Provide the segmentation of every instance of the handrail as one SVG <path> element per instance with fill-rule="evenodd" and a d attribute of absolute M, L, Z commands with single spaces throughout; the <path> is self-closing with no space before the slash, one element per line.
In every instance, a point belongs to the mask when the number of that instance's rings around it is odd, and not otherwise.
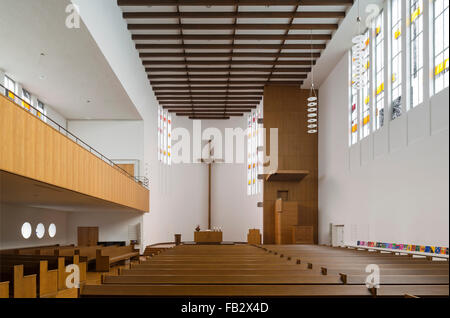
<path fill-rule="evenodd" d="M 116 164 L 111 160 L 95 149 L 93 148 L 81 139 L 60 125 L 55 121 L 24 100 L 1 84 L 0 85 L 1 91 L 4 96 L 12 100 L 12 98 L 8 95 L 11 94 L 14 96 L 14 104 L 19 107 L 24 108 L 30 108 L 28 111 L 35 116 L 39 118 L 42 116 L 58 127 L 58 132 L 64 135 L 87 150 L 91 153 L 95 155 L 102 160 L 115 168 L 137 183 L 143 186 L 148 189 L 149 183 L 149 178 L 141 176 L 135 177 L 131 175 L 122 168 Z M 22 102 L 22 106 L 16 103 L 16 98 Z M 35 110 L 35 114 L 31 113 L 31 109 Z M 52 126 L 46 122 L 43 123 Z"/>

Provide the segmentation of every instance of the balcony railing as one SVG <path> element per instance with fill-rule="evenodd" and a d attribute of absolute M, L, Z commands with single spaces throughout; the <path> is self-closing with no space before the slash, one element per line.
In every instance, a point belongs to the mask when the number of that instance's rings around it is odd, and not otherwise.
<path fill-rule="evenodd" d="M 45 119 L 44 121 L 46 124 L 51 126 L 70 139 L 87 150 L 92 154 L 96 156 L 125 175 L 139 184 L 143 186 L 148 189 L 149 185 L 149 179 L 144 176 L 133 176 L 128 173 L 123 169 L 101 153 L 89 145 L 81 139 L 60 125 L 54 120 L 48 116 L 43 112 L 32 106 L 31 103 L 27 102 L 1 84 L 0 85 L 0 92 L 5 96 L 14 102 L 17 106 L 29 111 L 33 115 L 41 119 Z"/>

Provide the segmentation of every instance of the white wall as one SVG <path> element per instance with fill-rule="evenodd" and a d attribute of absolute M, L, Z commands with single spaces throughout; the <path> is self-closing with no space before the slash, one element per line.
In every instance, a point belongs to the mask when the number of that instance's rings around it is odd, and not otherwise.
<path fill-rule="evenodd" d="M 0 249 L 6 249 L 11 248 L 43 245 L 62 244 L 68 244 L 66 235 L 67 231 L 67 220 L 68 214 L 65 212 L 28 207 L 20 207 L 12 205 L 0 204 Z M 21 235 L 21 228 L 24 222 L 29 222 L 32 227 L 32 234 L 30 238 L 26 239 Z M 35 233 L 36 227 L 39 222 L 44 224 L 46 231 L 44 236 L 42 239 L 38 239 Z M 48 226 L 52 223 L 56 224 L 56 235 L 52 239 L 48 234 Z"/>
<path fill-rule="evenodd" d="M 142 213 L 134 212 L 127 212 L 107 211 L 105 212 L 71 212 L 67 213 L 67 241 L 76 244 L 77 240 L 77 227 L 82 226 L 99 226 L 99 241 L 125 241 L 129 244 L 128 226 L 140 223 L 142 224 Z"/>
<path fill-rule="evenodd" d="M 349 148 L 348 97 L 348 56 L 345 54 L 319 89 L 319 234 L 319 243 L 329 243 L 329 223 L 345 224 L 345 243 L 353 243 L 358 240 L 367 240 L 379 242 L 448 246 L 449 225 L 449 159 L 448 88 L 430 99 L 426 98 L 423 104 L 393 121 L 385 120 L 385 127 Z"/>
<path fill-rule="evenodd" d="M 139 160 L 140 166 L 144 158 L 144 125 L 143 121 L 115 121 L 106 120 L 102 121 L 94 120 L 68 120 L 68 130 L 76 135 L 95 149 L 107 157 L 112 160 Z M 143 167 L 140 167 L 139 174 L 142 171 Z"/>
<path fill-rule="evenodd" d="M 207 220 L 207 168 L 199 164 L 191 164 L 173 165 L 169 167 L 162 166 L 157 160 L 157 102 L 150 85 L 148 79 L 128 30 L 120 9 L 114 1 L 105 0 L 101 1 L 71 0 L 80 7 L 80 15 L 119 80 L 122 84 L 144 121 L 144 157 L 145 171 L 150 180 L 150 213 L 143 215 L 144 222 L 143 233 L 145 245 L 167 241 L 173 241 L 173 234 L 181 232 L 183 240 L 193 240 L 193 232 L 197 223 L 205 229 Z M 253 205 L 245 198 L 246 192 L 236 188 L 238 181 L 234 178 L 240 176 L 242 171 L 242 186 L 246 183 L 245 164 L 243 169 L 240 165 L 233 174 L 228 170 L 218 170 L 218 176 L 223 173 L 233 177 L 229 182 L 221 184 L 216 193 L 228 192 L 232 186 L 241 195 L 237 197 L 229 193 L 221 200 L 228 201 L 226 210 L 220 210 L 220 215 L 227 215 L 227 219 L 217 219 L 217 226 L 222 226 L 225 231 L 225 240 L 243 240 L 249 227 L 256 226 L 258 214 L 250 211 L 241 211 L 248 206 L 250 210 Z M 186 118 L 176 118 L 173 122 L 173 127 L 181 126 L 188 127 L 192 126 L 192 121 Z M 211 126 L 204 122 L 203 127 Z M 231 203 L 229 198 L 233 198 L 235 202 Z M 233 169 L 227 166 L 223 169 Z M 219 205 L 219 199 L 214 200 Z M 221 191 L 224 187 L 228 191 Z"/>

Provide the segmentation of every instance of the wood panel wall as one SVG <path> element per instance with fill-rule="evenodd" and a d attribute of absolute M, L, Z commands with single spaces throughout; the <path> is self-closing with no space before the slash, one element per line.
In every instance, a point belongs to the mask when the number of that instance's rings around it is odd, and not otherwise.
<path fill-rule="evenodd" d="M 115 168 L 91 153 L 41 120 L 24 109 L 18 106 L 4 96 L 0 96 L 0 169 L 9 172 L 60 187 L 136 209 L 145 212 L 149 211 L 149 191 Z"/>
<path fill-rule="evenodd" d="M 308 134 L 306 125 L 307 119 L 307 106 L 306 99 L 309 95 L 309 90 L 302 90 L 295 86 L 272 85 L 264 87 L 264 126 L 267 136 L 267 152 L 270 148 L 270 128 L 278 128 L 278 170 L 307 170 L 311 173 L 299 182 L 264 182 L 263 201 L 263 244 L 274 244 L 275 240 L 274 225 L 275 227 L 274 207 L 278 190 L 288 190 L 288 200 L 299 201 L 299 212 L 298 221 L 299 225 L 312 225 L 314 230 L 314 243 L 318 243 L 318 134 Z"/>

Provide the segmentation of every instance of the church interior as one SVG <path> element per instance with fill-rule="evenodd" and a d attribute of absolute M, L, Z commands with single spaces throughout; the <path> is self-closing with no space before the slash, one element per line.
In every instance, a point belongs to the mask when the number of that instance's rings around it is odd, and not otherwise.
<path fill-rule="evenodd" d="M 449 298 L 449 0 L 0 0 L 0 298 L 75 298 L 79 299 L 181 297 L 309 297 L 363 299 Z M 190 304 L 185 310 L 203 310 Z"/>

